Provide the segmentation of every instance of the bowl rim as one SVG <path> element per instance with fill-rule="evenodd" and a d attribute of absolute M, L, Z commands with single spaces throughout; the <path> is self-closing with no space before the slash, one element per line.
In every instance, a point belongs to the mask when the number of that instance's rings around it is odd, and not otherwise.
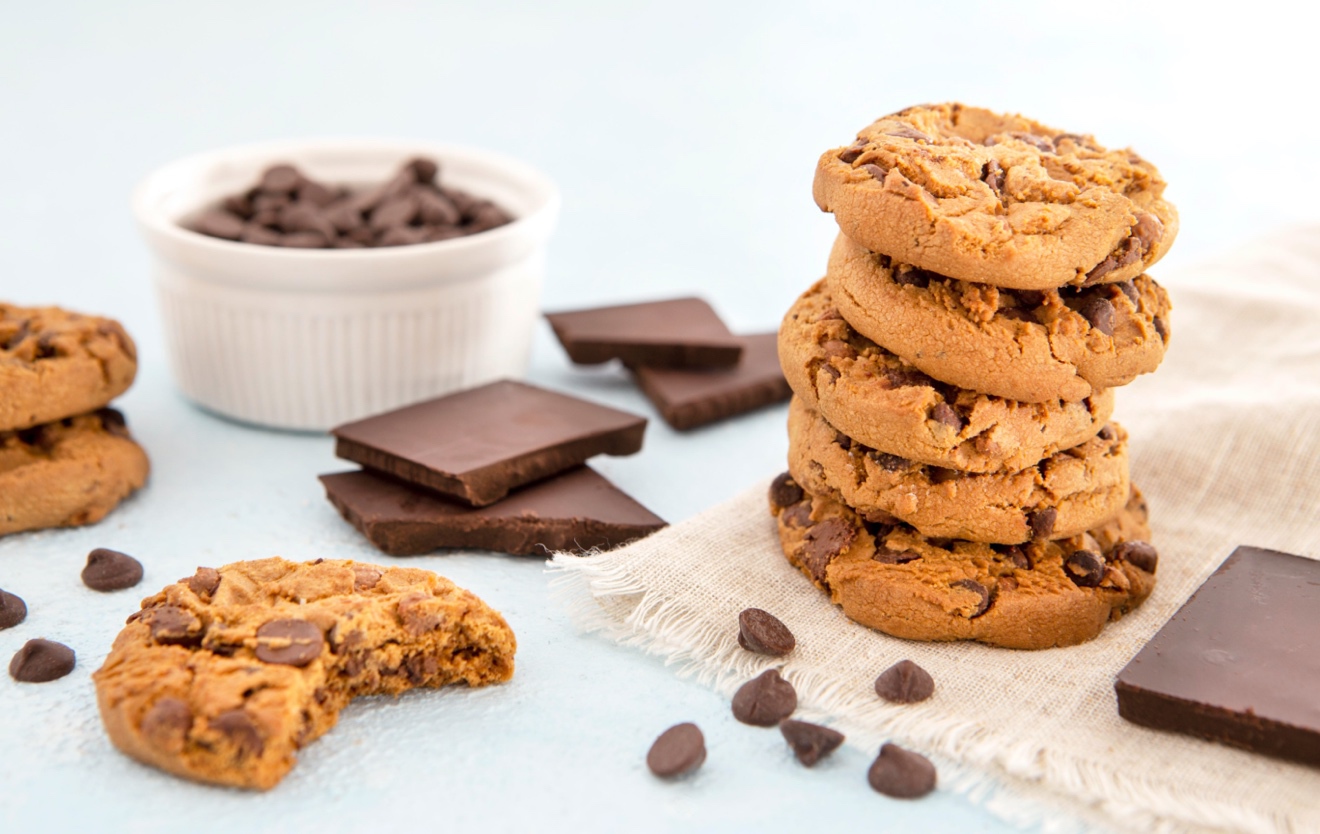
<path fill-rule="evenodd" d="M 548 237 L 561 203 L 560 191 L 553 181 L 525 162 L 498 152 L 471 146 L 413 139 L 327 136 L 249 143 L 208 150 L 175 159 L 152 170 L 138 182 L 131 195 L 132 212 L 154 254 L 168 258 L 170 253 L 186 252 L 196 257 L 241 261 L 270 268 L 284 265 L 311 268 L 322 266 L 336 271 L 388 264 L 404 265 L 439 259 L 491 259 L 498 250 L 513 248 L 524 249 L 527 238 L 538 244 Z M 423 155 L 435 157 L 443 169 L 446 160 L 470 162 L 501 170 L 533 196 L 534 208 L 515 217 L 511 223 L 475 234 L 446 240 L 400 246 L 353 249 L 306 249 L 275 247 L 216 238 L 188 229 L 160 209 L 160 199 L 172 182 L 191 171 L 220 164 L 253 162 L 258 166 L 279 163 L 281 157 L 309 151 L 396 153 L 401 157 Z M 272 288 L 270 281 L 231 277 L 221 283 Z M 288 281 L 288 289 L 305 283 L 300 280 Z"/>

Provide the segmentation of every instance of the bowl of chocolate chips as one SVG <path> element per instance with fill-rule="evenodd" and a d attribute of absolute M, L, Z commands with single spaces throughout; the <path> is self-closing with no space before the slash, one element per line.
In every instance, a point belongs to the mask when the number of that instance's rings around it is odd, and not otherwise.
<path fill-rule="evenodd" d="M 555 184 L 527 164 L 491 151 L 421 142 L 365 140 L 310 140 L 239 147 L 206 153 L 173 162 L 148 175 L 133 195 L 133 211 L 149 248 L 173 374 L 184 394 L 206 409 L 237 420 L 276 428 L 317 431 L 374 413 L 501 378 L 519 378 L 525 373 L 538 314 L 546 248 L 561 203 Z"/>

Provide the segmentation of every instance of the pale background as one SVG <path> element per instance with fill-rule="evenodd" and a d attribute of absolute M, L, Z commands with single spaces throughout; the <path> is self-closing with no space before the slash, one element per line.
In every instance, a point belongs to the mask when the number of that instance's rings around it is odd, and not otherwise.
<path fill-rule="evenodd" d="M 385 561 L 331 511 L 313 476 L 338 468 L 325 438 L 254 431 L 212 418 L 185 404 L 171 388 L 142 247 L 126 209 L 130 188 L 154 166 L 194 151 L 243 142 L 317 135 L 408 137 L 489 147 L 529 160 L 562 186 L 564 214 L 552 246 L 544 306 L 558 308 L 700 292 L 738 329 L 772 329 L 795 295 L 820 275 L 835 227 L 810 201 L 813 161 L 877 116 L 913 103 L 954 99 L 1028 114 L 1049 124 L 1134 148 L 1161 167 L 1182 217 L 1181 238 L 1161 268 L 1192 262 L 1277 225 L 1320 218 L 1314 86 L 1320 68 L 1308 21 L 1280 2 L 1235 6 L 1134 3 L 941 3 L 818 5 L 775 3 L 41 3 L 2 0 L 0 17 L 0 299 L 58 304 L 119 317 L 137 338 L 143 360 L 138 385 L 120 403 L 155 463 L 151 487 L 98 527 L 0 539 L 0 586 L 21 593 L 32 610 L 27 623 L 0 634 L 0 661 L 34 635 L 67 641 L 80 655 L 71 677 L 37 687 L 0 679 L 0 830 L 389 830 L 476 827 L 491 830 L 778 830 L 864 826 L 869 830 L 1006 831 L 988 814 L 947 791 L 911 804 L 880 798 L 863 781 L 873 750 L 846 749 L 810 772 L 795 763 L 776 733 L 736 724 L 723 699 L 639 654 L 579 633 L 549 591 L 540 561 L 477 553 L 409 560 L 449 575 L 505 612 L 520 638 L 517 677 L 505 688 L 421 694 L 354 705 L 276 791 L 258 796 L 189 785 L 130 763 L 111 750 L 96 720 L 88 677 L 137 598 L 201 565 L 280 554 L 290 558 L 347 557 Z M 600 470 L 669 521 L 680 521 L 782 468 L 785 445 L 782 408 L 683 436 L 654 420 L 641 455 L 600 461 Z M 542 327 L 533 362 L 533 380 L 650 415 L 649 406 L 616 370 L 574 371 Z M 654 735 L 678 720 L 695 720 L 706 732 L 710 758 L 694 779 L 665 785 L 647 774 L 641 760 Z M 100 596 L 77 582 L 86 552 L 100 545 L 136 553 L 148 569 L 140 589 Z M 1121 396 L 1157 396 L 1155 377 Z"/>

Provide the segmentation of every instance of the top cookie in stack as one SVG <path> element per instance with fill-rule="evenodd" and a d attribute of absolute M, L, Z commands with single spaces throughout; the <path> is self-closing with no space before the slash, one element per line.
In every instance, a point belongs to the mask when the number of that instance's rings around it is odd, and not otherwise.
<path fill-rule="evenodd" d="M 145 482 L 149 467 L 145 452 L 132 440 L 120 412 L 104 407 L 130 387 L 137 369 L 135 344 L 117 321 L 53 308 L 26 308 L 0 302 L 0 535 L 26 530 L 94 523 Z"/>
<path fill-rule="evenodd" d="M 1130 150 L 1108 151 L 1089 136 L 1058 131 L 1030 120 L 955 104 L 912 107 L 868 125 L 853 144 L 824 153 L 817 167 L 814 198 L 841 226 L 825 277 L 801 296 L 784 319 L 779 342 L 781 362 L 796 396 L 789 420 L 789 468 L 770 495 L 786 555 L 858 622 L 915 639 L 970 639 L 1027 649 L 1074 643 L 1096 636 L 1104 622 L 1139 604 L 1153 587 L 1156 556 L 1149 544 L 1145 505 L 1128 481 L 1127 434 L 1109 419 L 1114 400 L 1110 390 L 1158 367 L 1169 335 L 1167 294 L 1144 270 L 1164 255 L 1177 233 L 1177 216 L 1157 170 Z"/>

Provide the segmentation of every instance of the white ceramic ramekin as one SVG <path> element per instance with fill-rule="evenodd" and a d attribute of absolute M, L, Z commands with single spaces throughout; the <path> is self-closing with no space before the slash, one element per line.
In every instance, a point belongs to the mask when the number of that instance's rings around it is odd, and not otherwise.
<path fill-rule="evenodd" d="M 153 256 L 155 278 L 174 376 L 185 394 L 206 408 L 239 420 L 283 429 L 318 430 L 454 390 L 525 373 L 538 310 L 547 245 L 561 202 L 553 182 L 521 162 L 488 151 L 420 142 L 327 139 L 245 146 L 206 153 L 170 163 L 149 175 L 134 192 L 133 210 Z M 360 187 L 385 182 L 407 158 L 428 156 L 439 162 L 441 183 L 496 202 L 517 218 L 510 224 L 467 237 L 400 247 L 330 250 L 284 249 L 212 238 L 184 229 L 180 222 L 229 195 L 248 189 L 268 165 L 288 161 L 318 181 Z"/>

